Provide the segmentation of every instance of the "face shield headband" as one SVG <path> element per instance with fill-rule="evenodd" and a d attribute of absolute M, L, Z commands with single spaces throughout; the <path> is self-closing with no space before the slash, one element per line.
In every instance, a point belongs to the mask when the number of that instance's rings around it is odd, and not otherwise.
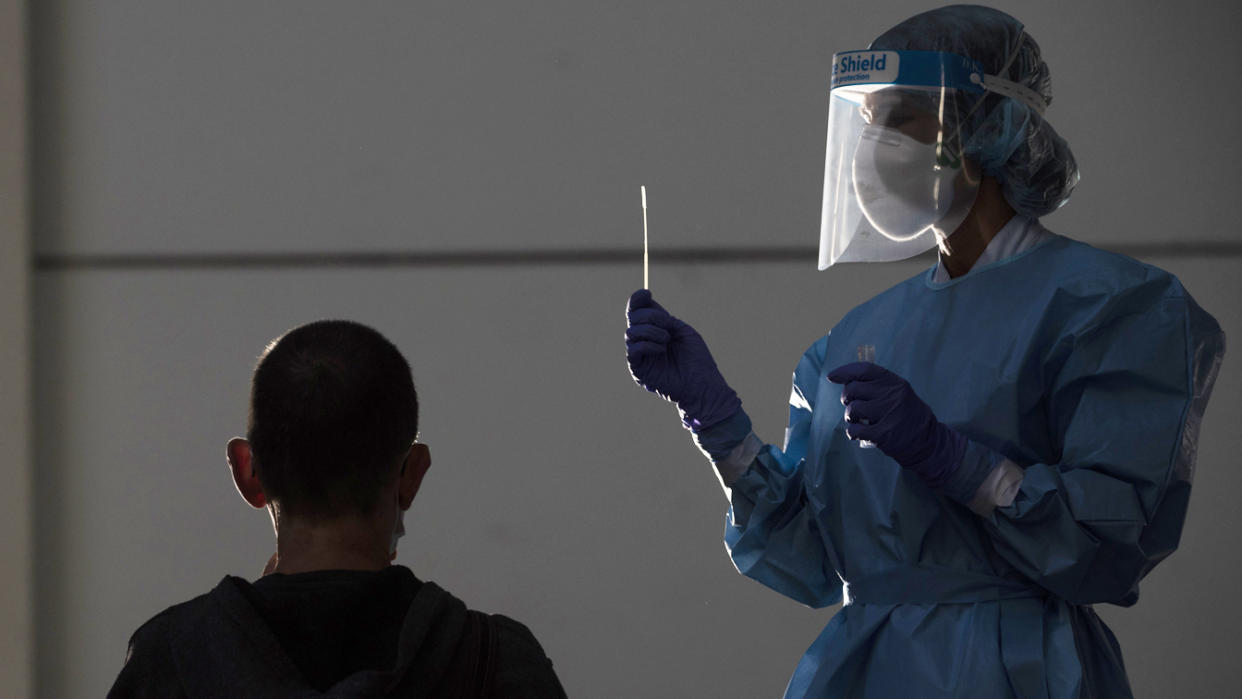
<path fill-rule="evenodd" d="M 977 62 L 955 54 L 919 51 L 865 51 L 838 52 L 833 59 L 819 269 L 844 261 L 886 261 L 904 259 L 926 251 L 936 244 L 936 235 L 947 236 L 965 218 L 977 189 L 977 178 L 964 176 L 961 130 L 989 92 L 1020 100 L 1041 114 L 1047 105 L 1041 96 L 1030 88 L 984 72 Z"/>

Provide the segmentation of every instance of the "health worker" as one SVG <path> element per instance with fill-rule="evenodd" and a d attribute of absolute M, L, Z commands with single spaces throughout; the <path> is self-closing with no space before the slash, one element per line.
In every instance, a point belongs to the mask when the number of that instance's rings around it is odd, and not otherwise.
<path fill-rule="evenodd" d="M 1051 100 L 1049 72 L 1036 43 L 1016 19 L 990 8 L 956 5 L 920 14 L 884 33 L 866 50 L 836 54 L 832 70 L 820 264 L 904 259 L 938 246 L 938 264 L 855 308 L 807 350 L 795 367 L 784 446 L 763 443 L 698 333 L 639 290 L 627 305 L 626 357 L 635 382 L 677 405 L 685 425 L 717 469 L 730 501 L 724 540 L 738 571 L 812 608 L 844 603 L 796 666 L 786 697 L 1131 697 L 1118 643 L 1091 605 L 1136 603 L 1140 580 L 1177 547 L 1186 513 L 1201 421 L 1224 350 L 1224 334 L 1175 277 L 1161 269 L 1054 234 L 1038 220 L 1066 202 L 1079 176 L 1070 148 L 1042 115 Z"/>

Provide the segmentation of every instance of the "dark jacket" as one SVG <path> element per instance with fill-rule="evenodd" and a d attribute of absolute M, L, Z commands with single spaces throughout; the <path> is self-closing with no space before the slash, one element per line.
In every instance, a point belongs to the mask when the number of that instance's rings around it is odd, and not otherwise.
<path fill-rule="evenodd" d="M 433 583 L 420 581 L 403 566 L 392 566 L 383 572 L 329 571 L 265 577 L 253 584 L 228 575 L 209 593 L 167 609 L 139 628 L 131 639 L 126 662 L 108 697 L 112 698 L 143 697 L 493 697 L 565 697 L 565 693 L 539 643 L 525 626 L 507 617 L 468 610 L 464 603 Z M 392 613 L 393 609 L 404 610 L 402 618 Z"/>

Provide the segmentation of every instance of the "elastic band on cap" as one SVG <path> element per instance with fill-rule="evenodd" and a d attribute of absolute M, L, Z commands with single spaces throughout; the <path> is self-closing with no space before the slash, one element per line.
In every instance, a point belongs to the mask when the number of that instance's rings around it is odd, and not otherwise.
<path fill-rule="evenodd" d="M 1038 92 L 1018 83 L 992 75 L 972 73 L 970 77 L 972 83 L 980 85 L 987 91 L 1015 99 L 1025 104 L 1042 116 L 1048 104 Z"/>

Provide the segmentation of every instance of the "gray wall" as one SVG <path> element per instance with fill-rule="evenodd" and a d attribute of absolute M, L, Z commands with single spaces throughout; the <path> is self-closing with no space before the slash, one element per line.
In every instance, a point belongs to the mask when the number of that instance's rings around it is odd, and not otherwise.
<path fill-rule="evenodd" d="M 654 292 L 702 331 L 767 439 L 780 440 L 791 368 L 803 349 L 855 304 L 921 269 L 920 262 L 814 270 L 826 112 L 826 67 L 832 51 L 856 48 L 926 3 L 561 2 L 293 3 L 51 0 L 32 4 L 35 241 L 37 685 L 40 697 L 99 696 L 118 672 L 130 632 L 160 609 L 205 591 L 226 573 L 255 577 L 273 547 L 269 522 L 235 496 L 223 462 L 224 441 L 244 429 L 248 372 L 267 339 L 317 317 L 351 317 L 376 326 L 405 350 L 414 368 L 435 463 L 408 523 L 399 561 L 484 610 L 508 613 L 533 627 L 572 696 L 775 696 L 832 610 L 808 610 L 737 575 L 722 549 L 725 498 L 669 408 L 631 384 L 622 359 L 623 302 L 641 282 L 639 184 L 650 189 Z M 1074 146 L 1085 176 L 1072 204 L 1044 221 L 1063 234 L 1135 254 L 1175 272 L 1233 338 L 1242 338 L 1242 239 L 1226 210 L 1237 195 L 1237 97 L 1220 87 L 1239 83 L 1238 8 L 1227 3 L 1005 3 L 1042 43 L 1058 95 L 1047 116 Z M 1118 633 L 1139 696 L 1223 694 L 1242 613 L 1236 598 L 1239 469 L 1242 376 L 1228 357 L 1203 429 L 1197 488 L 1181 551 L 1150 575 L 1137 608 L 1100 610 Z M 707 253 L 752 248 L 806 252 L 765 262 L 707 261 Z M 668 260 L 668 248 L 704 252 Z"/>
<path fill-rule="evenodd" d="M 21 697 L 31 693 L 33 672 L 32 581 L 31 516 L 33 512 L 31 477 L 32 438 L 30 358 L 30 308 L 31 304 L 30 243 L 28 226 L 26 89 L 24 5 L 16 0 L 0 0 L 0 213 L 0 447 L 4 455 L 0 463 L 0 561 L 0 659 L 0 696 Z"/>

